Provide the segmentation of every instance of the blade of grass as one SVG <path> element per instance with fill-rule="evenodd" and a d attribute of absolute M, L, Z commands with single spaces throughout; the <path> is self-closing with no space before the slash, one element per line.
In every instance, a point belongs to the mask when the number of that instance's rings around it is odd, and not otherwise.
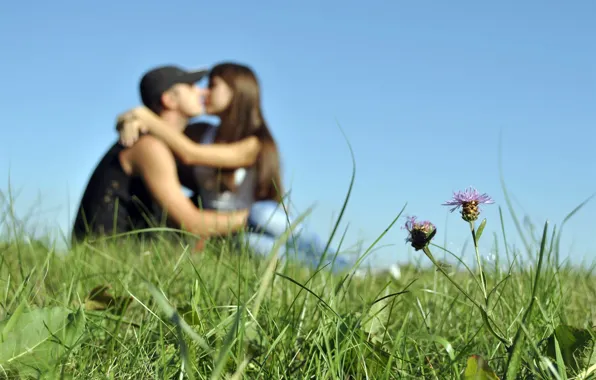
<path fill-rule="evenodd" d="M 540 276 L 542 269 L 543 260 L 545 255 L 546 248 L 546 244 L 548 237 L 548 220 L 544 226 L 537 266 L 529 303 L 521 320 L 509 351 L 506 369 L 506 379 L 516 379 L 521 369 L 521 365 L 524 340 L 522 336 L 523 329 L 532 311 L 535 301 L 537 290 L 539 286 Z"/>

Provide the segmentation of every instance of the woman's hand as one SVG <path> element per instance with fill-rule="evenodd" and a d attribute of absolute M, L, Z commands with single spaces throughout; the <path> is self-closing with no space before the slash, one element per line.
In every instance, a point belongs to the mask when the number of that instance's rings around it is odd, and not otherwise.
<path fill-rule="evenodd" d="M 147 133 L 150 131 L 151 121 L 157 116 L 147 108 L 143 106 L 139 106 L 125 112 L 118 116 L 117 121 L 117 130 L 120 136 L 119 140 L 122 145 L 126 147 L 129 147 L 133 145 L 137 142 L 141 134 Z"/>

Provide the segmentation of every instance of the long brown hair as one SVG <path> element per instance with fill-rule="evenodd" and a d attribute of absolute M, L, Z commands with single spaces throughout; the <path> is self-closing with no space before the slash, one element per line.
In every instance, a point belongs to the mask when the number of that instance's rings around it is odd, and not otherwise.
<path fill-rule="evenodd" d="M 215 139 L 217 143 L 228 143 L 238 141 L 250 136 L 255 136 L 260 140 L 261 149 L 256 162 L 258 180 L 255 195 L 256 200 L 273 200 L 281 202 L 284 192 L 281 177 L 280 159 L 275 141 L 264 119 L 261 109 L 260 93 L 259 84 L 255 74 L 249 67 L 239 64 L 226 62 L 214 66 L 209 75 L 209 82 L 212 83 L 214 77 L 219 77 L 232 89 L 233 95 L 230 105 L 220 116 L 221 122 Z M 233 178 L 234 170 L 221 170 L 222 184 L 230 190 L 235 190 Z"/>

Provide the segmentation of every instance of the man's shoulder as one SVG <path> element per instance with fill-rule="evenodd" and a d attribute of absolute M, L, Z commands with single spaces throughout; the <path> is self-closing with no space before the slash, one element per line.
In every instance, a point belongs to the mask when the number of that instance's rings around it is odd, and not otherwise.
<path fill-rule="evenodd" d="M 126 150 L 124 161 L 128 164 L 132 175 L 142 177 L 146 180 L 150 178 L 154 178 L 172 170 L 175 174 L 176 166 L 174 155 L 164 142 L 153 136 L 149 135 L 144 135 L 135 144 Z"/>
<path fill-rule="evenodd" d="M 128 149 L 138 148 L 142 149 L 153 148 L 159 149 L 163 147 L 167 148 L 167 145 L 163 141 L 158 138 L 154 136 L 149 134 L 144 135 L 140 136 L 138 141 L 132 146 Z"/>
<path fill-rule="evenodd" d="M 138 141 L 132 146 L 128 148 L 129 154 L 137 158 L 137 160 L 144 160 L 142 161 L 150 160 L 157 156 L 163 157 L 164 155 L 169 156 L 173 156 L 173 154 L 166 144 L 161 140 L 154 136 L 148 134 L 140 137 Z"/>

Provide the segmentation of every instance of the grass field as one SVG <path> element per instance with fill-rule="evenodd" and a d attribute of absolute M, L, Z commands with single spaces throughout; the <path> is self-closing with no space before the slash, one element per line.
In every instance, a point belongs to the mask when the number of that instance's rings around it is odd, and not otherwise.
<path fill-rule="evenodd" d="M 433 259 L 443 255 L 443 250 L 426 239 L 416 252 L 424 266 L 402 266 L 399 279 L 387 273 L 356 277 L 353 271 L 337 274 L 277 261 L 274 252 L 269 258 L 257 259 L 236 249 L 226 240 L 210 243 L 202 253 L 193 253 L 185 241 L 164 240 L 150 243 L 105 241 L 76 247 L 65 254 L 56 252 L 50 245 L 24 240 L 5 214 L 3 227 L 7 232 L 0 249 L 0 378 L 91 379 L 410 379 L 552 379 L 593 378 L 596 370 L 592 333 L 596 303 L 596 283 L 592 268 L 579 268 L 560 263 L 559 230 L 546 224 L 538 237 L 525 236 L 526 250 L 517 253 L 508 248 L 506 236 L 493 237 L 500 248 L 498 261 L 470 268 L 462 264 L 445 267 Z M 428 224 L 409 224 L 410 241 L 415 244 L 414 229 L 429 237 Z M 473 241 L 480 240 L 483 227 L 482 217 L 472 224 Z"/>
<path fill-rule="evenodd" d="M 548 360 L 547 339 L 557 326 L 591 327 L 596 299 L 593 271 L 554 267 L 546 246 L 540 277 L 535 288 L 536 265 L 524 270 L 514 265 L 510 270 L 484 268 L 488 290 L 496 287 L 490 298 L 488 313 L 495 330 L 512 344 L 524 318 L 523 329 L 512 351 L 487 330 L 480 311 L 437 270 L 403 266 L 401 279 L 382 274 L 366 277 L 331 275 L 325 269 L 317 273 L 292 264 L 283 266 L 272 261 L 251 259 L 248 255 L 230 252 L 230 245 L 222 242 L 195 256 L 181 243 L 126 244 L 118 246 L 110 243 L 78 247 L 64 256 L 41 244 L 14 241 L 3 245 L 0 263 L 1 340 L 0 359 L 6 377 L 46 371 L 46 378 L 104 379 L 154 379 L 187 377 L 196 378 L 325 379 L 462 378 L 468 357 L 480 354 L 502 379 L 513 351 L 519 353 L 519 378 L 564 378 L 573 375 L 573 368 L 586 369 L 591 360 L 580 362 L 579 366 L 564 354 L 575 350 L 565 338 L 558 339 L 559 351 Z M 454 280 L 474 299 L 482 304 L 483 294 L 474 275 L 450 268 Z M 535 302 L 531 314 L 525 314 L 535 290 Z M 576 337 L 584 330 L 564 330 Z"/>

